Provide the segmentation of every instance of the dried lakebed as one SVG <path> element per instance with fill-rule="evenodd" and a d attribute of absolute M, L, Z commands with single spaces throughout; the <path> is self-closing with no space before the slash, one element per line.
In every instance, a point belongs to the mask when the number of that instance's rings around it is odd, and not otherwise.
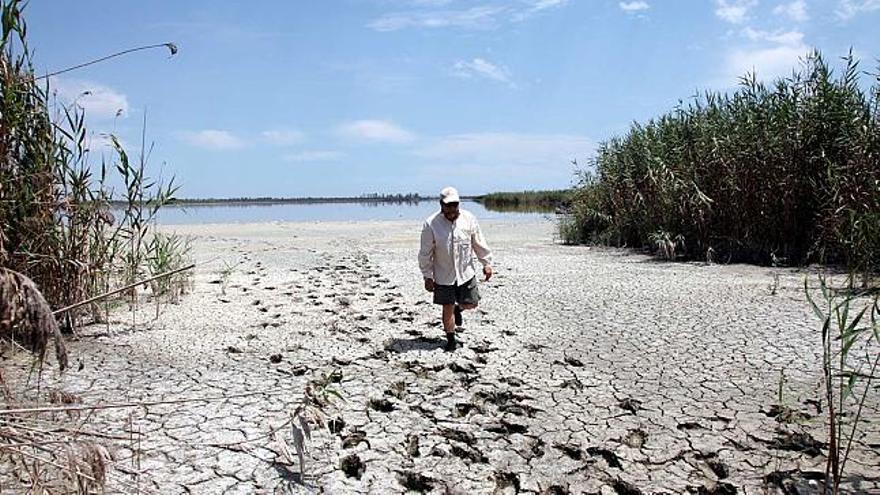
<path fill-rule="evenodd" d="M 78 395 L 86 403 L 208 398 L 212 400 L 99 411 L 90 419 L 92 428 L 120 439 L 107 439 L 116 459 L 108 479 L 114 491 L 140 490 L 149 493 L 399 493 L 407 491 L 445 493 L 809 493 L 824 468 L 825 435 L 818 406 L 820 367 L 819 327 L 802 294 L 803 272 L 780 270 L 779 291 L 771 295 L 772 270 L 760 267 L 662 263 L 621 250 L 561 246 L 552 242 L 553 224 L 494 221 L 483 225 L 497 260 L 497 277 L 480 287 L 484 297 L 480 309 L 466 313 L 459 351 L 443 353 L 438 309 L 429 303 L 416 263 L 419 224 L 411 222 L 297 223 L 179 226 L 174 230 L 192 236 L 198 261 L 221 256 L 231 264 L 239 262 L 222 295 L 219 262 L 198 267 L 193 292 L 152 320 L 153 306 L 141 305 L 133 331 L 130 312 L 117 312 L 110 327 L 94 326 L 70 345 L 73 367 L 62 376 L 44 376 L 44 385 Z M 328 410 L 331 427 L 314 431 L 302 480 L 298 464 L 289 462 L 271 436 L 299 400 L 307 381 L 335 370 L 342 374 L 336 386 L 345 399 Z M 851 491 L 880 492 L 880 431 L 875 393 L 848 464 Z"/>

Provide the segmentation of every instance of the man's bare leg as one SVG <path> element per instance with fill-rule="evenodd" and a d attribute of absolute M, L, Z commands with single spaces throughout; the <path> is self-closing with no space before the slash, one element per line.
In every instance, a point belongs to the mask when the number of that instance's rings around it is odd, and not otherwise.
<path fill-rule="evenodd" d="M 456 305 L 452 304 L 447 304 L 442 306 L 442 320 L 443 326 L 447 339 L 446 351 L 451 351 L 455 349 L 457 345 L 455 341 L 455 332 L 456 328 L 455 315 L 455 311 Z M 468 310 L 475 309 L 478 305 L 475 303 L 463 303 L 459 305 L 461 310 Z"/>
<path fill-rule="evenodd" d="M 447 334 L 455 331 L 455 327 L 454 316 L 454 304 L 442 305 L 442 321 L 444 330 Z"/>
<path fill-rule="evenodd" d="M 442 307 L 442 321 L 447 340 L 446 349 L 448 351 L 454 351 L 457 345 L 455 339 L 455 329 L 454 312 L 455 304 L 444 304 Z"/>

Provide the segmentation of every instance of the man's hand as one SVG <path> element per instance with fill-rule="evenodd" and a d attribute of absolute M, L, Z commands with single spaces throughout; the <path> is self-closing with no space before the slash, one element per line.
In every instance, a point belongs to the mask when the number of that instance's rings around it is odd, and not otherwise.
<path fill-rule="evenodd" d="M 424 284 L 425 290 L 429 292 L 433 292 L 435 287 L 434 280 L 429 278 L 425 278 L 424 280 Z"/>
<path fill-rule="evenodd" d="M 489 281 L 493 274 L 493 270 L 491 266 L 487 265 L 483 267 L 483 273 L 485 277 L 485 281 Z"/>

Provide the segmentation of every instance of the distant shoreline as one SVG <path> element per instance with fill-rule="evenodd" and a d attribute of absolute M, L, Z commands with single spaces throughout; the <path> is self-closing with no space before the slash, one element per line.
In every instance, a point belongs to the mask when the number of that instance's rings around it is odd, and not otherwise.
<path fill-rule="evenodd" d="M 313 197 L 291 198 L 193 198 L 176 199 L 168 202 L 166 206 L 232 206 L 255 205 L 302 204 L 321 204 L 336 203 L 341 204 L 345 203 L 352 204 L 397 204 L 418 203 L 437 200 L 437 198 L 417 196 L 407 196 L 352 197 Z M 462 196 L 461 200 L 480 202 L 484 196 Z M 127 203 L 122 201 L 111 201 L 112 206 L 123 206 Z"/>

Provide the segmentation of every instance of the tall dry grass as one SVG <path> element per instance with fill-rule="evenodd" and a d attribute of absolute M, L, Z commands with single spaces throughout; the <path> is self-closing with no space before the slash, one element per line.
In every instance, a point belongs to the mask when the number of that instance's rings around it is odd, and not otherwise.
<path fill-rule="evenodd" d="M 791 76 L 766 84 L 749 75 L 742 78 L 739 88 L 731 94 L 706 93 L 647 123 L 634 123 L 626 135 L 611 138 L 600 145 L 591 168 L 582 173 L 575 195 L 572 217 L 563 224 L 563 238 L 570 242 L 597 242 L 662 250 L 675 243 L 677 256 L 698 259 L 804 264 L 815 261 L 841 263 L 860 273 L 876 273 L 880 266 L 880 79 L 872 73 L 873 85 L 866 91 L 859 82 L 865 75 L 852 55 L 844 58 L 838 75 L 816 51 Z"/>

